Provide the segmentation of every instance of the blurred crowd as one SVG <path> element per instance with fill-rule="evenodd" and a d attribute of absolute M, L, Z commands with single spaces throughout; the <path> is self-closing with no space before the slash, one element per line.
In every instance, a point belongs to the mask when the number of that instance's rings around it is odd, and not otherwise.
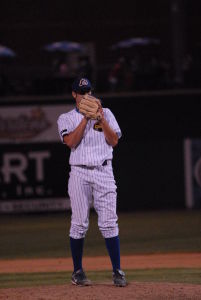
<path fill-rule="evenodd" d="M 147 57 L 137 55 L 132 58 L 128 58 L 124 56 L 119 57 L 110 67 L 106 72 L 107 76 L 106 77 L 103 71 L 102 77 L 102 84 L 105 77 L 106 78 L 105 83 L 102 89 L 112 92 L 119 91 L 129 91 L 152 90 L 170 89 L 179 88 L 201 88 L 201 58 L 194 58 L 190 55 L 186 55 L 181 63 L 179 77 L 176 72 L 175 67 L 171 62 L 166 60 L 160 59 L 155 56 Z"/>
<path fill-rule="evenodd" d="M 175 71 L 172 62 L 161 59 L 156 56 L 146 57 L 136 53 L 134 57 L 127 57 L 123 55 L 117 57 L 108 64 L 99 66 L 98 64 L 94 65 L 89 56 L 81 56 L 74 65 L 71 61 L 61 58 L 54 59 L 51 65 L 47 68 L 38 67 L 29 71 L 24 72 L 23 68 L 17 68 L 11 64 L 7 65 L 0 65 L 0 96 L 16 95 L 56 95 L 71 93 L 71 86 L 72 82 L 77 75 L 85 76 L 95 82 L 95 88 L 97 92 L 131 92 L 145 90 L 154 90 L 180 88 L 201 88 L 201 58 L 188 55 L 185 56 L 181 64 L 181 72 L 179 78 L 175 76 Z"/>

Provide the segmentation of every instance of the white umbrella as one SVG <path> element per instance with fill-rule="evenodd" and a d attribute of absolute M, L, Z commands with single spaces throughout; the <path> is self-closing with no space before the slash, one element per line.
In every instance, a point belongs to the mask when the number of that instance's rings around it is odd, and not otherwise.
<path fill-rule="evenodd" d="M 68 41 L 58 41 L 60 42 L 56 42 L 46 45 L 44 48 L 44 50 L 51 52 L 64 52 L 64 53 L 81 51 L 83 50 L 83 46 L 79 43 Z"/>
<path fill-rule="evenodd" d="M 136 38 L 132 38 L 120 41 L 112 46 L 111 47 L 110 49 L 113 50 L 127 48 L 129 48 L 137 46 L 141 46 L 154 45 L 160 44 L 160 42 L 159 40 L 154 38 L 140 37 L 134 37 Z"/>
<path fill-rule="evenodd" d="M 16 56 L 15 52 L 9 48 L 5 46 L 1 45 L 0 46 L 0 57 L 12 57 Z"/>

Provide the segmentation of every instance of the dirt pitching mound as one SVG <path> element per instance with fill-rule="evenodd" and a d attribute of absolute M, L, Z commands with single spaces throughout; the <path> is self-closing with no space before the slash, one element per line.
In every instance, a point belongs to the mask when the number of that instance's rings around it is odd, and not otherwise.
<path fill-rule="evenodd" d="M 122 299 L 131 300 L 139 299 L 146 300 L 163 300 L 178 300 L 188 299 L 195 300 L 201 300 L 201 285 L 166 283 L 148 283 L 130 282 L 126 288 L 116 288 L 111 281 L 104 283 L 96 283 L 89 287 L 77 287 L 70 284 L 54 286 L 29 287 L 25 288 L 14 288 L 0 289 L 0 300 L 75 300 L 118 300 Z M 169 267 L 168 268 L 191 268 L 201 267 L 201 253 L 173 253 L 169 254 L 156 254 L 144 255 L 122 256 L 122 269 L 128 269 L 157 268 Z M 68 271 L 72 270 L 72 262 L 70 258 L 51 258 L 53 259 L 0 260 L 0 273 L 21 273 L 45 272 Z M 111 270 L 111 264 L 108 257 L 87 257 L 83 259 L 86 270 Z"/>
<path fill-rule="evenodd" d="M 3 300 L 50 300 L 65 300 L 104 300 L 120 300 L 124 299 L 129 300 L 142 299 L 157 300 L 166 299 L 175 300 L 192 299 L 196 300 L 201 299 L 201 286 L 197 285 L 184 285 L 180 284 L 160 283 L 140 283 L 132 282 L 126 287 L 122 288 L 118 288 L 109 283 L 96 284 L 92 286 L 88 287 L 78 287 L 70 285 L 54 286 L 46 286 L 40 287 L 26 288 L 6 289 L 0 290 L 0 299 Z"/>

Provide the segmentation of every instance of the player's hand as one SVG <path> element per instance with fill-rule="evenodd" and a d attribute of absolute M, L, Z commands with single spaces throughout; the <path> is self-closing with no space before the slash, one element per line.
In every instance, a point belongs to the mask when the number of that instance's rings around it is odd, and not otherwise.
<path fill-rule="evenodd" d="M 97 119 L 97 120 L 102 118 L 102 107 L 99 99 L 96 98 L 88 94 L 84 95 L 80 102 L 78 107 L 81 114 L 82 113 L 85 117 L 85 118 L 90 119 Z"/>

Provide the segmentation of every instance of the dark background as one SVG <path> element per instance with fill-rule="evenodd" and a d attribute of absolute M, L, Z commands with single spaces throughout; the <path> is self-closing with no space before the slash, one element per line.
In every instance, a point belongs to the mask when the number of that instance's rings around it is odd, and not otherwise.
<path fill-rule="evenodd" d="M 201 33 L 200 18 L 201 4 L 199 0 L 182 0 L 126 1 L 118 3 L 114 0 L 97 2 L 90 0 L 76 2 L 61 0 L 56 1 L 50 0 L 21 0 L 15 1 L 13 0 L 1 1 L 0 8 L 0 43 L 5 45 L 16 51 L 17 55 L 12 64 L 11 77 L 15 72 L 15 76 L 23 76 L 41 77 L 44 71 L 50 64 L 50 56 L 43 50 L 43 46 L 54 41 L 68 40 L 83 43 L 93 43 L 95 50 L 96 62 L 95 69 L 97 82 L 95 83 L 101 92 L 108 88 L 104 82 L 105 78 L 112 63 L 121 55 L 126 54 L 108 50 L 112 45 L 120 40 L 132 37 L 151 37 L 160 39 L 160 44 L 157 48 L 149 47 L 145 49 L 132 49 L 130 52 L 142 54 L 144 50 L 144 57 L 151 55 L 157 56 L 157 58 L 164 61 L 169 65 L 170 71 L 169 75 L 172 82 L 167 85 L 172 88 L 179 86 L 185 88 L 186 86 L 200 88 L 200 69 Z M 187 55 L 191 57 L 191 76 L 187 76 L 187 81 L 183 82 L 183 77 L 178 83 L 177 76 L 182 77 L 183 70 L 182 69 Z M 150 86 L 145 83 L 139 87 L 145 89 Z M 166 88 L 167 84 L 161 87 Z M 156 85 L 150 88 L 156 88 Z M 30 92 L 34 93 L 34 89 Z"/>
<path fill-rule="evenodd" d="M 11 0 L 1 1 L 0 8 L 0 37 L 1 42 L 15 49 L 23 61 L 31 63 L 39 62 L 40 56 L 40 47 L 49 42 L 66 39 L 81 42 L 89 42 L 93 41 L 96 45 L 98 61 L 104 61 L 108 59 L 107 52 L 107 47 L 119 40 L 128 38 L 131 36 L 152 36 L 161 38 L 161 55 L 170 56 L 171 39 L 174 29 L 172 29 L 173 21 L 171 18 L 171 5 L 175 2 L 181 2 L 182 6 L 182 25 L 184 29 L 184 35 L 186 51 L 194 52 L 200 47 L 200 38 L 201 34 L 200 19 L 201 4 L 199 0 L 182 0 L 184 1 L 159 0 L 149 1 L 145 0 L 137 1 L 126 1 L 119 3 L 113 0 L 97 2 L 90 0 L 81 1 L 49 0 L 19 0 L 17 1 Z"/>
<path fill-rule="evenodd" d="M 95 50 L 96 63 L 94 67 L 96 73 L 95 80 L 96 92 L 101 94 L 104 106 L 111 108 L 117 119 L 123 132 L 123 136 L 114 152 L 114 169 L 118 187 L 119 209 L 125 210 L 147 208 L 185 208 L 184 181 L 184 161 L 183 144 L 185 138 L 200 138 L 201 120 L 200 116 L 201 108 L 200 90 L 201 86 L 201 2 L 197 0 L 159 0 L 149 1 L 141 0 L 125 1 L 121 4 L 114 1 L 104 1 L 98 2 L 89 0 L 73 2 L 61 0 L 34 0 L 9 0 L 0 3 L 0 43 L 7 46 L 16 51 L 17 55 L 13 60 L 7 60 L 3 67 L 9 70 L 12 79 L 38 78 L 38 85 L 32 85 L 31 89 L 22 88 L 15 90 L 4 91 L 1 96 L 2 105 L 9 104 L 10 98 L 6 96 L 12 96 L 16 103 L 20 103 L 22 97 L 26 98 L 27 104 L 34 102 L 29 98 L 31 94 L 40 96 L 39 103 L 48 103 L 42 96 L 60 94 L 64 96 L 61 89 L 54 91 L 52 82 L 44 79 L 44 70 L 49 70 L 50 56 L 43 50 L 43 46 L 54 41 L 68 40 L 81 43 L 92 43 Z M 128 90 L 117 90 L 115 95 L 110 95 L 106 82 L 109 69 L 119 56 L 124 55 L 125 51 L 115 52 L 109 49 L 116 42 L 132 37 L 148 37 L 157 38 L 161 41 L 158 47 L 131 49 L 127 52 L 131 57 L 141 53 L 144 60 L 146 69 L 146 59 L 152 56 L 168 64 L 168 83 L 160 85 L 160 76 L 150 73 L 148 77 L 142 75 L 135 78 L 138 84 L 131 89 L 132 93 L 128 94 Z M 58 168 L 62 165 L 63 158 L 70 153 L 60 145 Z M 186 72 L 187 57 L 190 57 L 190 67 Z M 149 80 L 155 78 L 154 83 Z M 59 100 L 55 96 L 55 103 Z"/>

